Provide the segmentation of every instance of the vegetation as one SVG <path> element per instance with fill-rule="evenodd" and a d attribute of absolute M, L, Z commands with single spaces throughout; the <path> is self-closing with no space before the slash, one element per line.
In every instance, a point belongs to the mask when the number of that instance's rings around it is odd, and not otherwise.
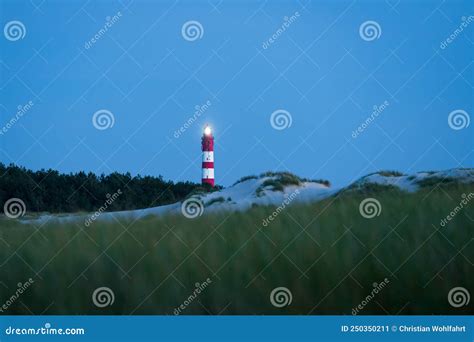
<path fill-rule="evenodd" d="M 268 179 L 263 182 L 256 191 L 257 196 L 262 196 L 264 191 L 264 190 L 277 191 L 284 191 L 284 186 L 278 180 L 274 179 Z"/>
<path fill-rule="evenodd" d="M 383 170 L 376 173 L 378 174 L 385 177 L 398 177 L 405 176 L 405 174 L 398 171 L 392 170 Z"/>
<path fill-rule="evenodd" d="M 319 183 L 330 187 L 330 182 L 326 180 L 310 180 L 305 178 L 301 178 L 289 172 L 265 172 L 260 175 L 260 178 L 267 177 L 272 177 L 269 179 L 265 180 L 257 190 L 257 196 L 261 196 L 264 190 L 277 191 L 283 191 L 286 186 L 294 185 L 298 186 L 305 182 L 312 182 Z"/>
<path fill-rule="evenodd" d="M 357 193 L 361 195 L 375 195 L 381 193 L 390 193 L 393 195 L 397 195 L 403 192 L 399 187 L 389 184 L 367 183 L 361 182 L 355 182 L 348 187 L 341 190 L 339 194 L 350 194 Z"/>
<path fill-rule="evenodd" d="M 329 180 L 319 179 L 314 179 L 302 178 L 301 181 L 304 182 L 308 182 L 317 183 L 327 186 L 325 187 L 330 187 L 331 185 L 331 184 Z"/>
<path fill-rule="evenodd" d="M 379 175 L 385 177 L 398 177 L 405 176 L 407 175 L 403 173 L 395 170 L 380 170 L 382 171 L 373 172 L 368 174 L 361 178 L 364 179 L 373 175 Z"/>
<path fill-rule="evenodd" d="M 328 187 L 332 184 L 328 180 L 318 179 L 314 179 L 302 178 L 295 175 L 289 172 L 275 172 L 269 171 L 263 173 L 258 176 L 252 175 L 243 177 L 233 184 L 235 185 L 241 183 L 248 180 L 268 177 L 277 178 L 274 180 L 267 180 L 265 185 L 262 187 L 267 187 L 271 186 L 273 191 L 283 191 L 283 187 L 287 185 L 299 185 L 304 182 L 308 182 L 319 183 Z M 260 193 L 264 190 L 262 189 L 258 192 Z"/>
<path fill-rule="evenodd" d="M 115 172 L 108 175 L 103 175 L 98 176 L 92 173 L 81 172 L 68 174 L 62 174 L 54 170 L 47 170 L 33 171 L 13 165 L 6 166 L 0 163 L 0 205 L 3 209 L 4 202 L 11 198 L 19 198 L 24 201 L 29 212 L 49 212 L 53 213 L 87 211 L 93 211 L 102 206 L 107 198 L 107 194 L 113 194 L 120 190 L 122 194 L 107 208 L 108 211 L 129 210 L 163 205 L 177 202 L 184 199 L 192 192 L 209 192 L 212 188 L 189 182 L 179 182 L 165 181 L 162 177 L 140 176 L 132 177 L 129 173 L 123 174 Z"/>
<path fill-rule="evenodd" d="M 226 201 L 224 197 L 216 197 L 218 198 L 214 198 L 205 203 L 205 206 L 208 207 L 212 205 L 217 203 L 221 203 Z"/>
<path fill-rule="evenodd" d="M 299 177 L 295 175 L 288 172 L 284 172 L 276 173 L 272 172 L 268 172 L 261 175 L 261 177 L 271 177 L 273 178 L 266 179 L 260 186 L 256 191 L 257 196 L 261 196 L 266 189 L 273 191 L 284 191 L 285 186 L 296 185 L 300 185 L 301 181 Z"/>
<path fill-rule="evenodd" d="M 0 250 L 1 280 L 0 303 L 5 303 L 15 292 L 18 283 L 24 283 L 31 277 L 35 282 L 1 314 L 172 314 L 194 291 L 197 283 L 204 283 L 208 277 L 213 281 L 181 314 L 349 314 L 372 292 L 374 283 L 380 283 L 387 278 L 390 282 L 358 313 L 363 315 L 374 314 L 474 314 L 473 304 L 454 309 L 448 302 L 448 292 L 455 287 L 465 287 L 473 294 L 472 281 L 474 250 L 473 230 L 474 204 L 470 203 L 443 227 L 440 223 L 462 200 L 462 194 L 474 192 L 474 184 L 461 187 L 425 188 L 415 194 L 380 192 L 373 196 L 381 203 L 381 213 L 370 220 L 361 216 L 358 206 L 366 196 L 357 191 L 316 203 L 288 206 L 265 228 L 261 222 L 275 211 L 275 207 L 257 206 L 245 212 L 206 214 L 193 220 L 177 215 L 150 217 L 136 221 L 106 222 L 95 221 L 88 229 L 81 229 L 75 224 L 48 224 L 40 229 L 11 220 L 0 220 Z M 95 307 L 91 298 L 94 290 L 100 287 L 109 287 L 116 296 L 113 304 L 104 308 Z M 270 294 L 276 287 L 287 287 L 292 293 L 292 304 L 277 309 L 270 303 Z"/>
<path fill-rule="evenodd" d="M 207 183 L 205 184 L 201 184 L 196 186 L 192 191 L 187 194 L 186 199 L 195 196 L 201 196 L 211 192 L 219 191 L 220 190 L 224 187 L 216 185 L 217 186 L 213 187 Z"/>
<path fill-rule="evenodd" d="M 460 184 L 460 181 L 457 179 L 448 177 L 442 178 L 444 177 L 427 177 L 417 181 L 417 184 L 421 187 L 422 187 L 443 186 L 448 185 Z"/>
<path fill-rule="evenodd" d="M 237 184 L 253 179 L 258 179 L 258 177 L 254 175 L 248 175 L 250 176 L 245 176 L 241 178 L 232 185 L 237 185 Z"/>

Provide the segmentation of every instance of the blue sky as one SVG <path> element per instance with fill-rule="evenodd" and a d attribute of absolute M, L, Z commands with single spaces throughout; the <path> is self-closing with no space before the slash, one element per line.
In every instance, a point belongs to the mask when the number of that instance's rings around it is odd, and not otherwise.
<path fill-rule="evenodd" d="M 473 114 L 474 48 L 474 3 L 470 1 L 188 1 L 28 1 L 6 0 L 0 4 L 0 24 L 4 28 L 12 21 L 20 21 L 26 29 L 21 39 L 7 39 L 7 32 L 0 37 L 0 129 L 16 115 L 17 107 L 32 101 L 33 106 L 0 136 L 0 162 L 20 164 L 32 169 L 51 168 L 64 172 L 91 171 L 96 173 L 125 172 L 147 175 L 163 175 L 166 179 L 200 181 L 200 137 L 205 123 L 213 125 L 216 138 L 216 183 L 228 186 L 241 177 L 270 170 L 288 170 L 305 177 L 330 179 L 334 185 L 344 185 L 365 174 L 384 168 L 410 172 L 474 166 L 473 140 L 474 123 L 451 129 L 447 119 L 451 112 L 470 120 Z M 113 114 L 114 125 L 101 131 L 93 125 L 92 118 L 98 110 L 106 110 Z M 281 130 L 273 129 L 270 120 L 272 113 L 282 109 L 291 115 L 291 126 Z M 184 39 L 181 28 L 188 21 L 197 21 L 202 27 L 201 36 Z M 178 138 L 175 133 L 194 115 L 195 106 L 210 105 Z M 369 21 L 375 22 L 375 36 L 361 35 L 360 26 Z M 371 116 L 371 122 L 354 139 L 353 132 Z M 98 33 L 114 15 L 118 16 L 103 35 Z M 373 107 L 388 103 L 378 115 L 372 115 Z M 86 49 L 87 44 L 97 33 L 100 37 Z M 440 47 L 451 34 L 454 39 Z"/>

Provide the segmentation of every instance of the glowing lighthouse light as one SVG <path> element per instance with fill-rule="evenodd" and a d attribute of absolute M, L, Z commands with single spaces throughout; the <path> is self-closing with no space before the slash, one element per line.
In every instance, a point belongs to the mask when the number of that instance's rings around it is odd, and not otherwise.
<path fill-rule="evenodd" d="M 205 126 L 204 133 L 202 139 L 202 150 L 203 154 L 202 169 L 202 184 L 208 184 L 214 186 L 215 182 L 214 177 L 214 138 L 212 134 L 211 126 Z"/>

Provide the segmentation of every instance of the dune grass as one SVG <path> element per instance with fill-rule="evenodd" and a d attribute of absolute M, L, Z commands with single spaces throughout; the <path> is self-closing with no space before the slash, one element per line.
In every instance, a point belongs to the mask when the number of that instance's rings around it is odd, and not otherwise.
<path fill-rule="evenodd" d="M 407 175 L 403 173 L 396 170 L 382 170 L 380 171 L 374 172 L 367 175 L 365 177 L 372 175 L 379 175 L 385 177 L 399 177 Z"/>
<path fill-rule="evenodd" d="M 256 191 L 257 196 L 262 196 L 265 189 L 272 191 L 284 191 L 285 187 L 290 185 L 294 185 L 296 186 L 301 185 L 302 181 L 299 177 L 291 173 L 287 172 L 265 172 L 267 173 L 262 173 L 260 177 L 272 177 L 265 180 L 261 185 Z"/>
<path fill-rule="evenodd" d="M 189 219 L 180 216 L 150 217 L 134 222 L 97 222 L 88 228 L 77 224 L 50 224 L 37 228 L 9 220 L 0 220 L 0 305 L 15 293 L 18 283 L 24 283 L 31 277 L 35 282 L 1 314 L 172 314 L 182 303 L 188 303 L 180 314 L 351 314 L 353 309 L 364 301 L 374 288 L 373 284 L 388 280 L 388 284 L 366 304 L 358 314 L 473 314 L 473 301 L 467 306 L 455 308 L 448 303 L 448 292 L 455 287 L 465 287 L 473 297 L 474 225 L 474 203 L 470 203 L 444 227 L 439 224 L 462 200 L 462 194 L 474 192 L 473 184 L 440 189 L 424 189 L 416 194 L 380 192 L 371 195 L 380 202 L 382 210 L 379 216 L 369 219 L 360 216 L 359 205 L 368 194 L 353 193 L 311 204 L 289 206 L 267 227 L 263 227 L 262 220 L 272 214 L 276 207 L 255 207 L 246 212 L 221 213 Z M 92 303 L 92 293 L 98 287 L 109 287 L 115 294 L 114 304 L 99 309 Z M 282 308 L 273 307 L 269 294 L 277 287 L 287 287 L 292 293 L 292 303 Z M 193 299 L 188 300 L 198 286 L 209 278 L 212 282 Z"/>

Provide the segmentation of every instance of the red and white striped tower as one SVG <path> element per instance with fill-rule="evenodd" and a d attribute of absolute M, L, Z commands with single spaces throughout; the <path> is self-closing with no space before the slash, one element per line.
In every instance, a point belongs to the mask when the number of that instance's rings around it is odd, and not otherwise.
<path fill-rule="evenodd" d="M 209 126 L 205 126 L 204 133 L 202 139 L 202 150 L 203 154 L 202 171 L 202 184 L 210 184 L 213 188 L 215 184 L 214 175 L 214 139 L 211 128 Z"/>

